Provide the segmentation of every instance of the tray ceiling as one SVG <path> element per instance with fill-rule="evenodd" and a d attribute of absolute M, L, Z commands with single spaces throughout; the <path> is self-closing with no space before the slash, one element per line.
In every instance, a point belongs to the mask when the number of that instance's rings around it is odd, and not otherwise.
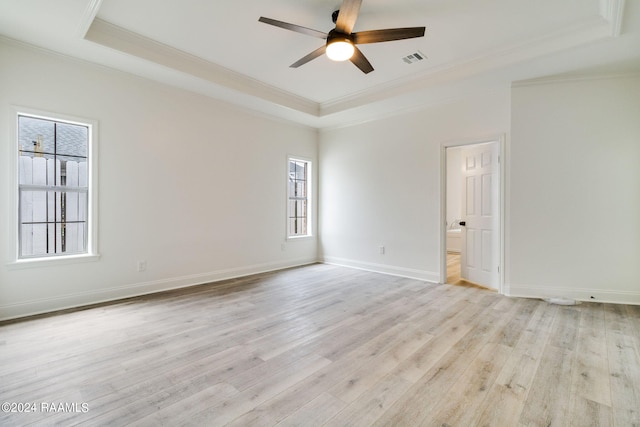
<path fill-rule="evenodd" d="M 44 0 L 20 1 L 0 1 L 0 33 L 8 37 L 201 93 L 270 114 L 316 127 L 332 126 L 431 103 L 469 89 L 469 80 L 477 81 L 476 88 L 508 84 L 515 79 L 530 78 L 618 61 L 635 62 L 639 54 L 630 47 L 638 38 L 638 4 L 627 4 L 622 0 L 401 0 L 364 0 L 354 31 L 426 25 L 426 37 L 359 46 L 376 70 L 366 76 L 349 62 L 335 63 L 323 56 L 294 70 L 289 65 L 323 44 L 322 40 L 260 23 L 257 18 L 264 16 L 327 32 L 334 27 L 330 14 L 339 7 L 340 0 L 247 0 L 240 2 L 212 2 L 208 0 L 60 0 L 53 2 Z M 416 52 L 424 53 L 426 60 L 408 64 L 402 58 Z M 605 45 L 629 32 L 631 41 L 615 41 L 616 49 Z"/>

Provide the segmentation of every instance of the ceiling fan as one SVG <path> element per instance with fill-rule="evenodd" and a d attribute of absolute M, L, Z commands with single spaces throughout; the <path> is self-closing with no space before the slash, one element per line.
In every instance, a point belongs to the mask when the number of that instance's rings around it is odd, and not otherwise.
<path fill-rule="evenodd" d="M 259 21 L 271 25 L 326 40 L 325 44 L 289 66 L 292 68 L 296 68 L 326 53 L 329 58 L 336 61 L 342 61 L 349 60 L 359 68 L 363 73 L 367 74 L 375 69 L 356 45 L 423 37 L 425 33 L 425 27 L 417 27 L 386 29 L 356 32 L 352 31 L 358 16 L 362 0 L 343 0 L 340 9 L 333 12 L 332 19 L 336 27 L 328 33 L 323 32 L 297 25 L 260 16 Z"/>

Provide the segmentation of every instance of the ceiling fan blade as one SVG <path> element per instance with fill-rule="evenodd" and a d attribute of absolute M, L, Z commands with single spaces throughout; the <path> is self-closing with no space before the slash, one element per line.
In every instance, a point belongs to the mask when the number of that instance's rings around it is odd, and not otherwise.
<path fill-rule="evenodd" d="M 373 66 L 370 63 L 361 51 L 356 46 L 355 48 L 354 55 L 349 60 L 358 67 L 363 73 L 367 74 L 374 70 Z"/>
<path fill-rule="evenodd" d="M 362 0 L 344 0 L 339 10 L 339 12 L 335 27 L 337 31 L 346 34 L 351 34 L 356 21 L 357 20 Z"/>
<path fill-rule="evenodd" d="M 326 50 L 326 45 L 324 45 L 309 54 L 294 63 L 290 65 L 290 68 L 297 68 L 324 54 Z"/>
<path fill-rule="evenodd" d="M 363 44 L 374 43 L 398 40 L 423 37 L 425 33 L 425 27 L 411 27 L 407 28 L 400 28 L 365 31 L 354 33 L 352 34 L 354 43 L 357 44 Z"/>
<path fill-rule="evenodd" d="M 311 29 L 297 25 L 264 17 L 260 17 L 258 22 L 261 22 L 278 27 L 289 30 L 319 38 L 326 39 L 328 34 L 323 32 Z"/>

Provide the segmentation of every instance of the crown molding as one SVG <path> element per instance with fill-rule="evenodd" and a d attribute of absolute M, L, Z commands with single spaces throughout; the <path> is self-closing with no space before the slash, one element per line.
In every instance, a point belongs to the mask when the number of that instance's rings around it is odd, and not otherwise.
<path fill-rule="evenodd" d="M 488 50 L 473 57 L 429 68 L 417 75 L 397 80 L 326 102 L 319 103 L 283 90 L 183 51 L 164 44 L 96 17 L 103 0 L 90 0 L 83 14 L 78 33 L 84 39 L 156 64 L 215 85 L 231 93 L 237 93 L 249 98 L 253 97 L 258 104 L 271 105 L 281 109 L 285 115 L 292 114 L 304 116 L 321 128 L 324 121 L 332 122 L 335 115 L 349 111 L 355 112 L 365 107 L 445 84 L 451 84 L 485 72 L 512 65 L 543 56 L 557 53 L 568 49 L 620 35 L 624 13 L 625 0 L 599 0 L 599 12 L 571 27 L 548 33 L 536 39 L 512 43 Z"/>
<path fill-rule="evenodd" d="M 475 89 L 474 90 L 454 93 L 432 99 L 428 101 L 424 100 L 420 102 L 396 108 L 388 109 L 377 108 L 364 114 L 358 114 L 354 119 L 341 120 L 339 124 L 319 126 L 319 131 L 322 133 L 348 128 L 391 118 L 425 111 L 434 108 L 453 104 L 470 99 L 484 99 L 502 95 L 509 90 L 509 86 L 504 87 L 493 85 L 493 86 Z"/>
<path fill-rule="evenodd" d="M 96 18 L 98 12 L 102 4 L 102 0 L 90 0 L 87 5 L 83 13 L 76 33 L 78 34 L 79 38 L 85 38 L 86 35 L 93 22 Z"/>
<path fill-rule="evenodd" d="M 84 38 L 90 41 L 176 70 L 248 95 L 254 96 L 273 103 L 314 116 L 318 116 L 320 107 L 317 103 L 278 89 L 211 62 L 130 31 L 95 17 Z"/>
<path fill-rule="evenodd" d="M 610 37 L 619 37 L 622 31 L 622 27 L 625 5 L 625 0 L 600 0 L 600 4 L 601 16 L 609 22 L 611 26 Z"/>
<path fill-rule="evenodd" d="M 282 90 L 198 57 L 130 31 L 95 17 L 102 0 L 92 0 L 83 17 L 83 28 L 88 20 L 93 19 L 84 36 L 85 39 L 190 75 L 246 95 L 256 97 L 268 102 L 317 118 L 323 118 L 416 91 L 424 90 L 437 85 L 450 83 L 501 67 L 507 66 L 607 38 L 620 33 L 625 0 L 600 0 L 600 13 L 575 25 L 532 40 L 503 46 L 483 52 L 475 57 L 430 68 L 419 75 L 398 80 L 321 104 Z"/>
<path fill-rule="evenodd" d="M 246 96 L 251 101 L 237 102 L 237 96 L 232 100 L 228 99 L 217 92 L 213 94 L 205 92 L 199 87 L 191 87 L 181 84 L 170 83 L 161 79 L 154 79 L 122 69 L 64 53 L 44 47 L 0 35 L 0 51 L 3 46 L 18 49 L 63 60 L 81 66 L 133 79 L 137 81 L 167 86 L 199 98 L 224 106 L 228 109 L 232 109 L 252 116 L 306 129 L 318 129 L 317 118 L 301 113 L 296 110 L 288 109 L 280 106 L 257 101 L 253 98 Z"/>
<path fill-rule="evenodd" d="M 473 76 L 497 68 L 511 65 L 541 56 L 552 54 L 578 46 L 608 38 L 611 30 L 609 22 L 598 16 L 582 22 L 572 27 L 554 32 L 533 40 L 509 45 L 487 51 L 473 58 L 427 69 L 420 77 L 391 82 L 385 85 L 380 85 L 373 89 L 356 93 L 340 99 L 322 103 L 320 107 L 320 116 L 326 116 L 362 106 L 410 92 L 423 90 L 436 85 L 449 83 Z"/>
<path fill-rule="evenodd" d="M 602 80 L 627 79 L 640 78 L 640 71 L 636 72 L 607 73 L 581 74 L 581 73 L 557 75 L 526 80 L 514 82 L 511 85 L 512 88 L 536 86 L 564 83 L 579 82 Z"/>

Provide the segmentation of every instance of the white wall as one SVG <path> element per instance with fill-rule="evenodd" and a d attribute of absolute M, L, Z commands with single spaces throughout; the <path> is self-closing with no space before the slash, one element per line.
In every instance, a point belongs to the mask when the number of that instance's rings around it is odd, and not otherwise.
<path fill-rule="evenodd" d="M 0 231 L 0 318 L 7 318 L 273 269 L 312 262 L 317 259 L 316 238 L 285 242 L 287 154 L 302 156 L 317 161 L 317 131 L 261 117 L 210 99 L 118 72 L 6 41 L 0 41 L 0 212 L 2 220 Z M 9 162 L 15 142 L 9 141 L 10 109 L 11 104 L 99 120 L 99 261 L 86 263 L 14 270 L 5 263 L 12 258 L 8 218 L 10 213 Z M 147 272 L 136 272 L 137 260 L 147 260 Z"/>
<path fill-rule="evenodd" d="M 440 149 L 443 142 L 480 140 L 507 132 L 507 154 L 505 232 L 505 292 L 510 295 L 535 297 L 562 296 L 580 299 L 640 304 L 640 166 L 640 76 L 539 82 L 516 85 L 510 100 L 509 92 L 483 99 L 477 98 L 364 124 L 322 132 L 320 137 L 321 257 L 329 262 L 430 280 L 439 280 Z M 379 254 L 378 246 L 385 246 L 385 254 Z"/>
<path fill-rule="evenodd" d="M 468 142 L 507 132 L 506 291 L 512 295 L 535 296 L 563 295 L 577 298 L 640 303 L 640 167 L 640 77 L 523 84 L 482 97 L 475 97 L 415 112 L 321 133 L 319 149 L 317 131 L 264 118 L 210 99 L 111 70 L 8 42 L 0 42 L 0 261 L 10 260 L 9 157 L 14 155 L 9 135 L 11 104 L 99 120 L 99 262 L 21 269 L 0 265 L 0 319 L 312 262 L 319 256 L 329 262 L 438 281 L 440 262 L 440 156 L 443 142 Z M 286 154 L 308 157 L 317 162 L 321 240 L 307 239 L 285 242 Z M 136 261 L 147 259 L 147 272 L 136 272 Z"/>
<path fill-rule="evenodd" d="M 524 84 L 513 87 L 511 140 L 508 185 L 509 239 L 507 249 L 508 262 L 507 279 L 510 294 L 530 296 L 563 296 L 589 300 L 640 303 L 640 76 Z"/>
<path fill-rule="evenodd" d="M 441 147 L 446 142 L 484 141 L 489 136 L 496 136 L 509 131 L 509 91 L 507 87 L 488 96 L 465 99 L 437 107 L 363 124 L 320 132 L 320 227 L 321 231 L 320 250 L 324 261 L 384 272 L 438 281 L 440 273 L 440 236 L 441 210 L 440 201 Z M 379 246 L 385 246 L 385 254 L 379 254 Z"/>

